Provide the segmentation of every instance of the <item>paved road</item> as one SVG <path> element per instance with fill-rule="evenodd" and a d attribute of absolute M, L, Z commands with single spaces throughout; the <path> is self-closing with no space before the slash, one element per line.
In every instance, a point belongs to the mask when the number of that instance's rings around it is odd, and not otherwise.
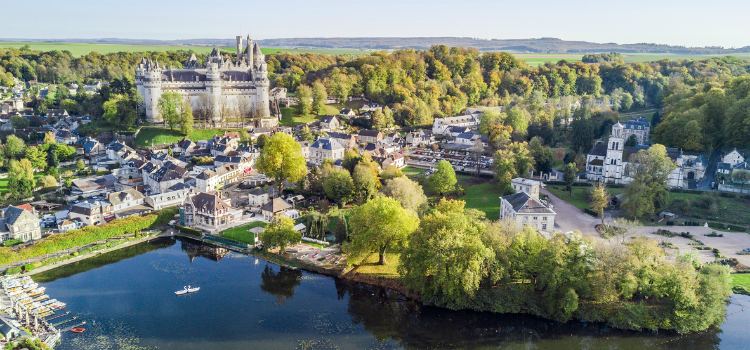
<path fill-rule="evenodd" d="M 608 240 L 603 239 L 595 230 L 595 225 L 601 223 L 600 219 L 589 216 L 573 205 L 555 196 L 545 189 L 541 189 L 541 192 L 549 197 L 556 213 L 555 227 L 564 232 L 579 230 L 583 235 L 595 237 L 597 241 L 608 241 L 615 242 L 638 236 L 645 236 L 652 239 L 669 242 L 675 245 L 682 252 L 692 251 L 697 252 L 703 262 L 710 262 L 715 260 L 713 253 L 709 251 L 698 251 L 688 244 L 696 241 L 681 237 L 667 237 L 654 234 L 659 229 L 666 229 L 675 232 L 689 232 L 698 240 L 702 241 L 706 246 L 719 249 L 720 252 L 729 258 L 737 258 L 742 264 L 750 266 L 750 255 L 737 255 L 736 253 L 745 248 L 750 248 L 750 234 L 742 232 L 728 232 L 718 231 L 725 237 L 710 237 L 704 236 L 714 231 L 713 229 L 704 227 L 666 226 L 641 226 L 624 236 L 615 237 Z M 605 222 L 611 222 L 612 218 L 605 215 Z M 668 254 L 677 253 L 672 249 L 667 249 Z"/>
<path fill-rule="evenodd" d="M 711 191 L 711 183 L 715 182 L 718 165 L 721 158 L 721 150 L 722 149 L 718 148 L 713 151 L 709 159 L 708 165 L 706 168 L 704 178 L 697 184 L 696 190 Z"/>

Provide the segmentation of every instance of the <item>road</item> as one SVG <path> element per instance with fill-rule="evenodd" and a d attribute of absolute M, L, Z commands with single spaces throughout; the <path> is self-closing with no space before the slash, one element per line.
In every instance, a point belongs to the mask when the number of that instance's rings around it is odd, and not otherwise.
<path fill-rule="evenodd" d="M 705 246 L 717 249 L 728 258 L 737 258 L 742 264 L 750 266 L 750 255 L 737 255 L 736 253 L 745 248 L 750 248 L 750 234 L 743 232 L 732 232 L 716 231 L 723 234 L 723 237 L 710 237 L 704 236 L 716 230 L 704 227 L 668 226 L 641 226 L 634 229 L 626 235 L 612 238 L 608 240 L 603 238 L 596 232 L 595 225 L 601 223 L 600 219 L 589 216 L 573 205 L 557 197 L 545 189 L 539 191 L 548 196 L 556 213 L 555 222 L 555 227 L 563 232 L 578 230 L 585 236 L 590 236 L 601 242 L 610 241 L 614 242 L 639 236 L 644 236 L 661 242 L 663 241 L 671 243 L 683 252 L 692 251 L 698 253 L 702 262 L 711 262 L 715 260 L 713 253 L 709 250 L 701 251 L 697 250 L 689 244 L 696 242 L 690 239 L 681 237 L 667 237 L 655 234 L 658 229 L 665 229 L 675 232 L 689 232 L 698 240 L 702 241 Z M 678 251 L 673 249 L 666 249 L 667 253 L 673 254 Z M 611 222 L 612 218 L 605 214 L 605 222 Z"/>
<path fill-rule="evenodd" d="M 715 149 L 711 155 L 702 180 L 698 184 L 696 188 L 698 190 L 707 191 L 711 191 L 711 183 L 715 182 L 717 172 L 718 164 L 721 158 L 722 153 L 720 148 Z"/>

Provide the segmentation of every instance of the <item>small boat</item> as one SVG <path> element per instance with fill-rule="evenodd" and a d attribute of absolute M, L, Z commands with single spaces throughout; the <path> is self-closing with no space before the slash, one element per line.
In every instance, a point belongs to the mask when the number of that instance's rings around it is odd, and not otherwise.
<path fill-rule="evenodd" d="M 76 333 L 83 333 L 85 330 L 85 328 L 73 328 L 72 327 L 71 332 Z"/>
<path fill-rule="evenodd" d="M 178 296 L 183 295 L 190 293 L 194 293 L 199 291 L 200 289 L 200 287 L 191 287 L 190 285 L 182 287 L 185 289 L 178 291 L 177 291 L 174 293 Z"/>

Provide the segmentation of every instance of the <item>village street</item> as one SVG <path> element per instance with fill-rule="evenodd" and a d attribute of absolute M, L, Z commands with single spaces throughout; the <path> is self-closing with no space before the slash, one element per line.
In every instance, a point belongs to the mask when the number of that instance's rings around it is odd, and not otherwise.
<path fill-rule="evenodd" d="M 702 262 L 710 262 L 715 260 L 713 253 L 709 250 L 697 250 L 688 244 L 695 241 L 682 237 L 667 237 L 655 234 L 658 229 L 665 229 L 674 232 L 689 232 L 698 240 L 702 241 L 705 246 L 717 249 L 728 258 L 737 258 L 742 264 L 750 266 L 750 255 L 737 255 L 736 253 L 746 248 L 750 248 L 750 234 L 743 232 L 735 232 L 715 231 L 723 234 L 723 237 L 710 237 L 704 236 L 716 230 L 701 226 L 642 226 L 634 229 L 622 238 L 622 236 L 610 238 L 610 242 L 616 242 L 633 237 L 644 236 L 661 242 L 663 241 L 671 243 L 683 252 L 694 251 L 700 256 Z M 589 216 L 573 205 L 557 197 L 545 189 L 541 189 L 541 192 L 549 197 L 556 213 L 555 221 L 555 227 L 563 232 L 578 230 L 585 236 L 592 236 L 599 240 L 606 241 L 595 231 L 595 225 L 601 223 L 600 219 Z M 611 222 L 612 218 L 605 214 L 605 222 Z M 669 253 L 677 253 L 672 249 L 665 249 Z"/>

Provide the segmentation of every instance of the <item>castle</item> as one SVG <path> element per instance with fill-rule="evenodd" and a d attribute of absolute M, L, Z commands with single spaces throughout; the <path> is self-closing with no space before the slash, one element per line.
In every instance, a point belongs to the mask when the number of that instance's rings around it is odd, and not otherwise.
<path fill-rule="evenodd" d="M 247 45 L 243 53 L 243 38 L 237 35 L 237 55 L 235 61 L 228 55 L 224 58 L 216 47 L 206 58 L 204 67 L 193 53 L 181 69 L 168 68 L 144 57 L 136 68 L 135 83 L 138 91 L 143 97 L 146 117 L 148 122 L 163 122 L 157 106 L 163 92 L 176 92 L 189 101 L 195 113 L 203 113 L 205 118 L 214 123 L 233 117 L 242 116 L 246 118 L 251 115 L 260 117 L 261 126 L 270 127 L 278 125 L 278 119 L 270 117 L 269 102 L 269 83 L 267 66 L 264 55 L 257 44 L 247 37 Z"/>

